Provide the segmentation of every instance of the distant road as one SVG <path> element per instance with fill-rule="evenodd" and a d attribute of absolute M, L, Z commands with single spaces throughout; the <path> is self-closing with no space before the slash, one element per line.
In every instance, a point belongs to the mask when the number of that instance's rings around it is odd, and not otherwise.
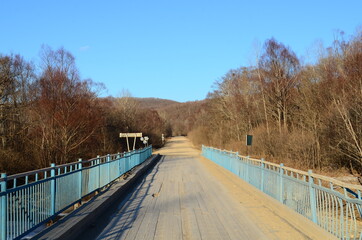
<path fill-rule="evenodd" d="M 308 239 L 333 239 L 335 238 L 308 220 L 298 214 L 293 212 L 275 200 L 258 191 L 235 176 L 205 158 L 200 157 L 200 152 L 192 147 L 191 143 L 184 137 L 174 137 L 158 152 L 163 156 L 161 160 L 147 176 L 128 196 L 120 205 L 117 211 L 112 214 L 108 219 L 100 219 L 99 221 L 109 221 L 98 236 L 84 236 L 88 239 L 92 237 L 99 239 L 163 239 L 167 240 L 176 239 Z"/>

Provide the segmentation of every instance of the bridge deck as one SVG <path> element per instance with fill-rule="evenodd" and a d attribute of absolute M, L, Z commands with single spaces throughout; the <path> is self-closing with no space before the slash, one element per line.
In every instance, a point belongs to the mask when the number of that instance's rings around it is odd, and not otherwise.
<path fill-rule="evenodd" d="M 160 152 L 164 156 L 147 177 L 129 195 L 112 217 L 109 223 L 97 239 L 243 239 L 331 239 L 332 237 L 315 225 L 297 214 L 288 212 L 282 204 L 274 203 L 274 199 L 268 198 L 253 189 L 241 180 L 207 160 L 199 157 L 199 152 L 192 148 L 186 138 L 178 137 L 171 140 Z"/>

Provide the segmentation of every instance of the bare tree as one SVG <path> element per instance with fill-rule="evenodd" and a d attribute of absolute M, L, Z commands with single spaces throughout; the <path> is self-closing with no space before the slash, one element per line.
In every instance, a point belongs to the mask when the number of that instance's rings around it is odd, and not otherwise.
<path fill-rule="evenodd" d="M 119 118 L 121 119 L 121 123 L 124 128 L 125 133 L 126 132 L 131 132 L 136 128 L 135 124 L 138 111 L 139 107 L 139 104 L 136 99 L 132 97 L 131 93 L 127 90 L 123 89 L 121 93 L 119 98 L 116 99 L 116 108 L 118 112 Z"/>
<path fill-rule="evenodd" d="M 280 131 L 288 129 L 288 121 L 291 108 L 291 100 L 293 93 L 298 81 L 298 74 L 300 70 L 300 66 L 299 61 L 294 52 L 293 52 L 281 43 L 279 43 L 274 39 L 270 39 L 265 42 L 263 53 L 259 62 L 259 67 L 262 73 L 262 82 L 263 86 L 262 88 L 267 97 L 269 106 L 269 111 L 276 120 Z"/>
<path fill-rule="evenodd" d="M 75 159 L 70 159 L 79 148 L 86 143 L 99 127 L 100 122 L 100 118 L 94 107 L 96 98 L 95 94 L 91 90 L 91 81 L 81 81 L 75 63 L 74 57 L 68 52 L 62 48 L 55 51 L 49 48 L 43 48 L 43 71 L 41 77 L 33 84 L 33 92 L 36 98 L 32 106 L 31 111 L 34 123 L 33 133 L 38 140 L 34 142 L 40 150 L 42 162 L 45 166 L 50 164 L 50 161 L 54 161 L 58 164 L 62 164 Z"/>
<path fill-rule="evenodd" d="M 348 43 L 341 41 L 338 47 L 339 51 L 334 51 L 339 54 L 334 54 L 334 58 L 338 67 L 335 76 L 337 76 L 335 80 L 337 88 L 332 96 L 332 102 L 338 113 L 341 123 L 337 131 L 339 137 L 337 145 L 331 147 L 333 147 L 347 157 L 352 162 L 351 167 L 355 163 L 362 169 L 362 32 L 360 32 Z"/>
<path fill-rule="evenodd" d="M 23 155 L 28 152 L 25 146 L 25 141 L 29 124 L 28 118 L 26 116 L 26 109 L 31 99 L 29 98 L 28 89 L 29 85 L 34 79 L 34 68 L 32 64 L 26 61 L 19 55 L 11 55 L 7 56 L 0 56 L 0 126 L 1 148 L 1 159 L 0 168 L 4 168 L 1 165 L 5 164 L 10 173 L 20 169 L 16 162 L 21 160 Z M 24 168 L 27 169 L 27 163 L 23 163 Z"/>

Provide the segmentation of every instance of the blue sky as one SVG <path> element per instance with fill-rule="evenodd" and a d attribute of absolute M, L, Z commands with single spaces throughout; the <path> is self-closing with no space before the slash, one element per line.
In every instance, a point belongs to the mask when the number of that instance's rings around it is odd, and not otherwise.
<path fill-rule="evenodd" d="M 90 78 L 97 82 L 103 82 L 107 89 L 101 96 L 113 95 L 118 96 L 123 89 L 128 89 L 134 97 L 155 97 L 183 101 L 201 100 L 205 98 L 207 93 L 212 90 L 213 83 L 226 73 L 229 69 L 252 64 L 255 57 L 255 46 L 272 37 L 289 46 L 302 58 L 308 61 L 309 52 L 317 42 L 329 46 L 332 42 L 337 30 L 343 30 L 347 37 L 355 33 L 357 27 L 362 26 L 362 0 L 342 1 L 338 0 L 268 1 L 234 1 L 230 0 L 210 1 L 185 0 L 181 1 L 139 0 L 86 1 L 24 0 L 0 0 L 0 50 L 1 54 L 19 53 L 27 59 L 39 64 L 39 53 L 42 43 L 55 49 L 63 47 L 75 56 L 82 78 Z"/>

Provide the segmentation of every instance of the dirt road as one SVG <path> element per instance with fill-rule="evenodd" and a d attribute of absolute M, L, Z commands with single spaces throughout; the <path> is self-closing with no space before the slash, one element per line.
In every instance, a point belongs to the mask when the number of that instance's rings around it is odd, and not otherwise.
<path fill-rule="evenodd" d="M 211 239 L 334 239 L 334 237 L 298 214 L 293 212 L 278 202 L 255 189 L 237 177 L 207 159 L 200 157 L 200 152 L 192 147 L 191 143 L 185 137 L 175 137 L 168 141 L 165 147 L 158 152 L 163 156 L 161 160 L 147 176 L 129 195 L 119 206 L 118 210 L 113 215 L 109 223 L 97 239 Z"/>

